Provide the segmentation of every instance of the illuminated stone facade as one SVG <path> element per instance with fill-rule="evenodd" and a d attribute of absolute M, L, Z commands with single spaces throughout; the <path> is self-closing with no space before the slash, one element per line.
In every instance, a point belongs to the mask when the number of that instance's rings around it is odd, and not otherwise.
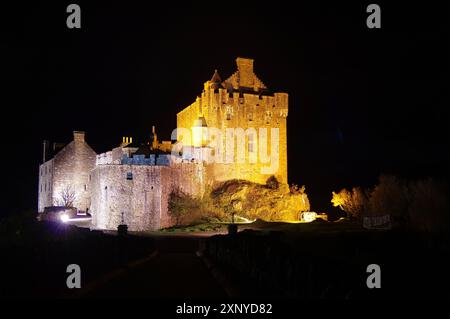
<path fill-rule="evenodd" d="M 216 70 L 210 81 L 205 82 L 203 92 L 195 102 L 177 114 L 177 129 L 184 128 L 193 133 L 187 143 L 179 133 L 175 146 L 169 141 L 159 142 L 153 126 L 151 140 L 146 144 L 136 144 L 129 138 L 123 138 L 121 145 L 108 152 L 97 155 L 85 142 L 83 132 L 74 132 L 74 140 L 64 148 L 53 158 L 40 166 L 38 211 L 43 212 L 45 207 L 61 205 L 61 192 L 70 187 L 75 193 L 74 207 L 82 211 L 89 211 L 92 216 L 92 228 L 116 230 L 120 223 L 125 222 L 131 231 L 154 230 L 171 226 L 175 223 L 169 216 L 168 202 L 170 193 L 175 189 L 194 196 L 202 196 L 206 189 L 218 182 L 234 179 L 243 179 L 264 184 L 269 176 L 275 175 L 280 182 L 287 184 L 287 159 L 286 120 L 288 112 L 288 95 L 284 93 L 271 93 L 265 85 L 253 72 L 253 59 L 237 58 L 238 70 L 223 82 Z M 225 158 L 231 161 L 211 161 L 218 152 L 210 145 L 214 137 L 213 128 L 227 136 L 227 129 L 240 129 L 243 133 L 244 155 L 236 148 L 239 143 L 235 137 L 231 139 L 218 139 Z M 267 129 L 267 155 L 277 154 L 275 170 L 267 170 L 273 163 L 262 162 L 261 129 Z M 276 143 L 272 143 L 273 129 L 277 129 Z M 239 162 L 238 158 L 243 156 L 245 161 Z M 250 158 L 256 158 L 257 162 L 250 162 Z M 256 132 L 257 141 L 251 132 Z"/>
<path fill-rule="evenodd" d="M 263 184 L 271 175 L 275 175 L 280 182 L 287 183 L 287 132 L 286 121 L 288 113 L 288 93 L 271 93 L 262 81 L 254 74 L 253 59 L 237 58 L 237 71 L 226 80 L 222 81 L 217 70 L 209 81 L 205 82 L 203 91 L 200 96 L 196 98 L 195 102 L 181 111 L 177 115 L 177 127 L 192 129 L 192 144 L 185 140 L 182 133 L 178 135 L 178 140 L 183 143 L 183 147 L 190 146 L 199 147 L 197 130 L 201 121 L 205 131 L 205 125 L 208 129 L 215 128 L 220 129 L 222 136 L 221 142 L 225 159 L 227 155 L 227 150 L 233 149 L 233 161 L 219 163 L 211 161 L 209 165 L 207 178 L 210 183 L 232 179 L 244 179 Z M 250 129 L 259 134 L 261 128 L 267 129 L 267 155 L 279 154 L 274 170 L 269 169 L 270 163 L 262 161 L 259 135 L 258 141 L 252 141 L 250 134 L 245 134 L 245 154 L 239 154 L 236 139 L 232 140 L 226 138 L 226 128 L 240 129 L 248 133 Z M 271 144 L 271 135 L 272 129 L 278 129 L 278 138 L 275 145 Z M 244 156 L 246 160 L 239 162 L 236 156 Z M 249 159 L 253 155 L 257 160 L 251 164 Z M 209 134 L 209 139 L 213 139 L 213 134 Z M 274 145 L 276 149 L 272 149 L 272 145 Z"/>
<path fill-rule="evenodd" d="M 87 211 L 90 206 L 90 200 L 89 175 L 92 169 L 94 169 L 96 161 L 96 152 L 85 142 L 85 132 L 74 131 L 74 140 L 57 153 L 53 158 L 40 165 L 39 169 L 38 202 L 38 211 L 43 212 L 45 207 L 64 205 L 63 193 L 66 192 L 73 194 L 74 200 L 73 206 L 82 211 Z"/>
<path fill-rule="evenodd" d="M 97 164 L 91 172 L 91 198 L 92 226 L 98 229 L 116 229 L 119 224 L 123 222 L 127 224 L 130 230 L 135 231 L 155 230 L 172 226 L 174 222 L 168 213 L 168 204 L 170 193 L 175 189 L 191 195 L 197 195 L 202 193 L 202 187 L 203 165 L 200 163 L 188 161 L 170 154 L 151 154 L 147 156 L 139 154 L 139 149 L 134 149 L 126 144 L 111 151 L 97 156 Z"/>

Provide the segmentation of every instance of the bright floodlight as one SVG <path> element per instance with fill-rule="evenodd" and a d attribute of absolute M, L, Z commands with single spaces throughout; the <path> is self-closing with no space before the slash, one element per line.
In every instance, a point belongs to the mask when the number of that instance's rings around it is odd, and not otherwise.
<path fill-rule="evenodd" d="M 302 214 L 302 218 L 301 218 L 303 222 L 311 222 L 315 220 L 317 216 L 318 215 L 314 212 L 303 212 Z"/>
<path fill-rule="evenodd" d="M 61 221 L 65 223 L 70 219 L 68 215 L 66 214 L 62 214 L 60 217 Z"/>

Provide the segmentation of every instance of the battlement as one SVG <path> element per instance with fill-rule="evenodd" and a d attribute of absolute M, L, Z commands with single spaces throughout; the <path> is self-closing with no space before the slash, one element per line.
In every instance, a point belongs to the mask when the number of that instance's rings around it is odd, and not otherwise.
<path fill-rule="evenodd" d="M 243 129 L 268 129 L 277 128 L 279 134 L 278 145 L 274 146 L 273 152 L 278 152 L 279 167 L 274 175 L 282 182 L 287 182 L 287 137 L 286 122 L 288 114 L 288 94 L 281 92 L 270 93 L 266 86 L 256 75 L 254 71 L 254 59 L 236 58 L 237 70 L 223 82 L 217 69 L 210 80 L 205 82 L 203 91 L 192 104 L 180 111 L 177 115 L 177 127 L 192 130 L 192 142 L 190 146 L 197 146 L 196 137 L 201 136 L 193 131 L 201 130 L 196 124 L 200 118 L 206 123 L 202 127 L 219 129 L 224 133 L 228 128 Z M 265 166 L 260 163 L 249 164 L 245 163 L 240 163 L 233 166 L 228 165 L 223 167 L 217 164 L 211 171 L 214 180 L 226 180 L 232 178 L 246 179 L 257 182 L 265 181 L 268 177 L 261 173 L 259 168 Z M 208 150 L 204 148 L 198 149 L 193 148 L 184 150 L 184 157 L 208 161 Z M 248 138 L 244 141 L 246 150 L 253 149 L 254 145 Z M 178 134 L 179 140 L 183 134 Z M 273 151 L 268 146 L 268 152 Z M 205 146 L 209 146 L 207 140 Z M 247 158 L 250 154 L 244 154 Z"/>
<path fill-rule="evenodd" d="M 171 154 L 151 154 L 147 156 L 143 154 L 132 154 L 131 156 L 127 154 L 123 154 L 119 159 L 114 154 L 114 150 L 97 155 L 96 161 L 96 165 L 139 165 L 162 166 L 171 166 L 182 161 L 181 157 L 178 157 Z"/>
<path fill-rule="evenodd" d="M 141 154 L 137 154 L 130 157 L 124 155 L 121 161 L 121 165 L 140 165 L 163 166 L 171 166 L 177 163 L 181 162 L 181 159 L 171 154 L 152 154 L 147 157 Z"/>
<path fill-rule="evenodd" d="M 288 108 L 288 94 L 279 92 L 274 93 L 271 95 L 267 94 L 263 94 L 231 92 L 225 89 L 220 89 L 216 92 L 204 91 L 199 99 L 191 105 L 199 105 L 199 109 L 203 108 L 209 104 L 217 108 L 224 104 L 233 106 L 246 105 L 251 105 L 270 108 L 274 107 L 281 108 Z"/>

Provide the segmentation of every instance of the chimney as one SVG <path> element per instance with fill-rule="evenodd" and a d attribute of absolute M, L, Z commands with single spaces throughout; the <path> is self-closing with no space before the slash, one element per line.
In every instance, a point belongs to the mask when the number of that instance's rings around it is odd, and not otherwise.
<path fill-rule="evenodd" d="M 239 85 L 243 87 L 253 87 L 254 85 L 254 79 L 253 64 L 254 60 L 245 58 L 238 57 L 236 60 L 237 65 L 239 74 Z"/>
<path fill-rule="evenodd" d="M 155 126 L 152 126 L 152 134 L 153 140 L 151 141 L 152 143 L 152 147 L 150 148 L 154 149 L 158 149 L 158 141 L 156 133 L 156 129 Z"/>
<path fill-rule="evenodd" d="M 43 142 L 43 163 L 45 163 L 47 158 L 47 154 L 49 146 L 49 141 L 45 140 Z"/>
<path fill-rule="evenodd" d="M 74 141 L 77 142 L 84 142 L 85 140 L 85 132 L 83 131 L 74 131 L 73 133 L 74 137 Z"/>

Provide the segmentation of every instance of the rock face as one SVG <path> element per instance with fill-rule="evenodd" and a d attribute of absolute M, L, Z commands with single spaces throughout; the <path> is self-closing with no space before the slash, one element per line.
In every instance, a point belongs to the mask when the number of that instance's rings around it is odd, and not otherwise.
<path fill-rule="evenodd" d="M 89 174 L 95 166 L 96 160 L 96 154 L 86 142 L 84 132 L 75 131 L 73 141 L 67 145 L 50 160 L 40 165 L 39 170 L 38 209 L 39 212 L 43 212 L 45 207 L 64 205 L 64 197 L 70 196 L 73 201 L 73 206 L 82 211 L 87 211 L 90 206 Z"/>
<path fill-rule="evenodd" d="M 300 219 L 300 212 L 309 211 L 310 207 L 309 200 L 304 188 L 293 190 L 283 183 L 274 188 L 269 184 L 264 185 L 242 180 L 230 180 L 220 184 L 210 194 L 212 202 L 213 208 L 218 213 L 228 207 L 228 215 L 233 212 L 237 215 L 251 220 L 256 219 L 262 219 L 268 221 L 296 221 Z"/>

